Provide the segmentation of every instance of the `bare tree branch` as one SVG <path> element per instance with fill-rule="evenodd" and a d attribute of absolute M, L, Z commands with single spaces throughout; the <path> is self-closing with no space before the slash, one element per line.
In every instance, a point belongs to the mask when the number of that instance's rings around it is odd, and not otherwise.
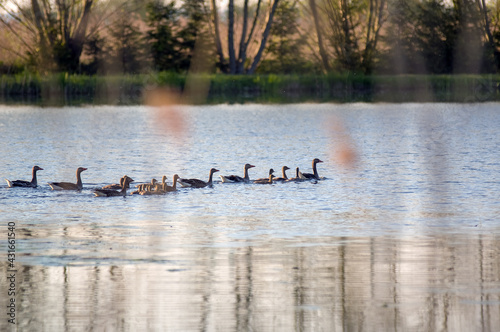
<path fill-rule="evenodd" d="M 267 40 L 269 36 L 270 31 L 273 20 L 274 14 L 278 5 L 279 1 L 280 0 L 274 0 L 272 7 L 269 14 L 268 21 L 267 21 L 265 29 L 262 36 L 260 47 L 257 53 L 251 66 L 248 71 L 249 74 L 253 74 L 259 63 L 263 52 L 265 48 Z"/>

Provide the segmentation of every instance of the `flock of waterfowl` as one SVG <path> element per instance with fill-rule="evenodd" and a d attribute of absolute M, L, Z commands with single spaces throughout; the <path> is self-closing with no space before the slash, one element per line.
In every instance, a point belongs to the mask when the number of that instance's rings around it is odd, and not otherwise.
<path fill-rule="evenodd" d="M 320 180 L 317 170 L 317 164 L 324 162 L 316 157 L 312 162 L 312 167 L 313 173 L 302 173 L 297 166 L 295 177 L 289 179 L 286 173 L 290 168 L 286 166 L 282 166 L 282 176 L 278 177 L 274 176 L 274 170 L 270 168 L 268 177 L 258 179 L 254 180 L 250 180 L 248 170 L 256 166 L 249 164 L 245 164 L 243 177 L 236 175 L 220 175 L 221 183 L 242 183 L 271 184 L 275 182 L 292 182 L 312 180 Z M 173 182 L 172 187 L 166 183 L 167 176 L 163 176 L 160 184 L 156 179 L 152 179 L 151 183 L 138 185 L 136 190 L 130 194 L 151 195 L 158 195 L 176 191 L 178 182 L 182 187 L 201 188 L 213 185 L 213 174 L 220 171 L 213 167 L 209 173 L 208 181 L 193 178 L 189 179 L 185 178 L 180 178 L 176 173 L 173 177 Z M 94 195 L 103 197 L 118 196 L 123 196 L 127 195 L 127 191 L 134 180 L 125 174 L 120 180 L 120 184 L 116 184 L 108 185 L 93 191 Z M 88 168 L 79 167 L 76 172 L 77 183 L 65 182 L 49 182 L 48 185 L 54 190 L 82 190 L 83 186 L 80 174 Z M 44 169 L 38 166 L 32 167 L 32 181 L 19 180 L 11 181 L 6 179 L 8 187 L 30 187 L 35 188 L 38 186 L 37 179 L 37 172 Z"/>

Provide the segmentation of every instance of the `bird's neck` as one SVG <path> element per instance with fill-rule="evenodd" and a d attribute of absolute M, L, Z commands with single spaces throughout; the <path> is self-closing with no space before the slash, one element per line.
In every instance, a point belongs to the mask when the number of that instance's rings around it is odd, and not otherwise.
<path fill-rule="evenodd" d="M 78 172 L 76 173 L 77 179 L 77 186 L 81 188 L 82 186 L 81 173 L 82 172 Z"/>
<path fill-rule="evenodd" d="M 32 174 L 32 178 L 31 183 L 36 185 L 37 183 L 37 178 L 36 174 L 37 170 L 33 169 Z"/>

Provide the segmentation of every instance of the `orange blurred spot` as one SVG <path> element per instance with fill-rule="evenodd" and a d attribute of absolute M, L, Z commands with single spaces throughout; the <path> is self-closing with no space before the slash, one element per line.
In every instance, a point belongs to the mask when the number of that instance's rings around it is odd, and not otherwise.
<path fill-rule="evenodd" d="M 179 137 L 185 132 L 186 126 L 184 118 L 179 110 L 178 110 L 176 105 L 179 105 L 180 99 L 180 92 L 168 88 L 156 88 L 145 91 L 144 98 L 145 104 L 156 108 L 156 117 L 157 123 L 162 130 L 165 130 L 177 137 Z"/>
<path fill-rule="evenodd" d="M 346 144 L 342 144 L 342 146 L 336 151 L 336 155 L 335 158 L 338 163 L 344 166 L 349 167 L 353 167 L 355 164 L 357 159 L 357 155 L 355 150 L 350 146 Z"/>
<path fill-rule="evenodd" d="M 354 167 L 358 159 L 356 149 L 351 137 L 339 119 L 332 119 L 330 127 L 330 132 L 333 140 L 336 147 L 333 152 L 333 157 L 334 161 L 344 167 Z"/>

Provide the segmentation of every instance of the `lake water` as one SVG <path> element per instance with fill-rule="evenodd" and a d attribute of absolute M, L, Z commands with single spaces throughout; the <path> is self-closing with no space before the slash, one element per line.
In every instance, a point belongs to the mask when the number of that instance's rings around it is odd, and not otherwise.
<path fill-rule="evenodd" d="M 500 104 L 428 104 L 316 104 L 185 106 L 166 110 L 143 107 L 70 107 L 64 108 L 0 107 L 1 160 L 0 178 L 31 180 L 31 166 L 40 165 L 37 189 L 8 188 L 5 181 L 0 186 L 0 256 L 1 330 L 44 331 L 235 331 L 496 331 L 500 326 Z M 125 173 L 140 183 L 167 176 L 170 184 L 175 173 L 182 177 L 207 179 L 209 168 L 218 167 L 213 188 L 183 189 L 163 196 L 93 197 L 92 189 L 118 181 Z M 251 162 L 250 178 L 266 177 L 271 167 L 280 173 L 283 165 L 309 173 L 313 157 L 325 161 L 317 165 L 321 181 L 266 185 L 221 183 L 218 175 L 243 174 L 243 165 Z M 75 181 L 75 169 L 80 166 L 89 168 L 82 175 L 84 189 L 80 192 L 50 191 L 47 181 Z M 15 225 L 15 265 L 8 266 L 8 224 Z M 8 304 L 15 298 L 15 325 L 10 323 Z M 14 286 L 16 295 L 8 295 Z"/>

